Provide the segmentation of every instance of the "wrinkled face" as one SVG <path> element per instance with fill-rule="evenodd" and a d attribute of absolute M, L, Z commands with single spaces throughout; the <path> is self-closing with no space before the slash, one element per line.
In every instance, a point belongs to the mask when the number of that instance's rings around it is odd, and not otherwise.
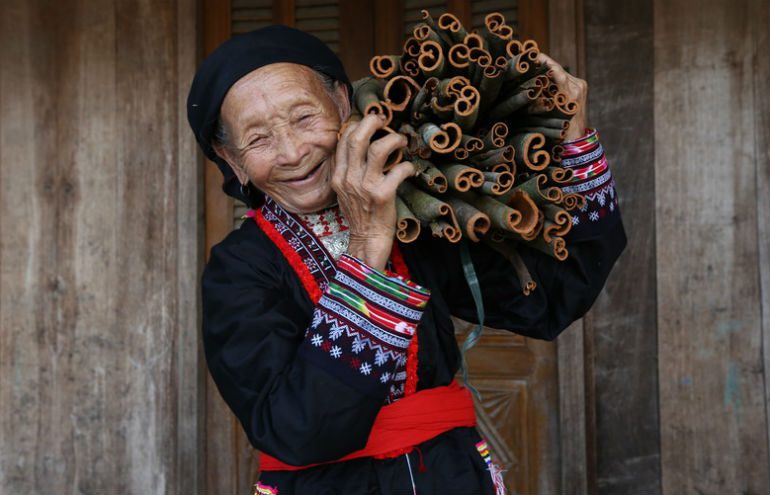
<path fill-rule="evenodd" d="M 241 78 L 228 92 L 221 107 L 220 116 L 229 135 L 228 144 L 216 146 L 216 150 L 230 165 L 242 184 L 249 181 L 289 211 L 296 213 L 308 213 L 317 211 L 333 203 L 335 195 L 331 187 L 331 173 L 333 169 L 337 135 L 341 122 L 349 115 L 349 105 L 344 85 L 338 84 L 332 95 L 324 86 L 313 70 L 305 66 L 287 63 L 277 63 L 260 68 Z"/>

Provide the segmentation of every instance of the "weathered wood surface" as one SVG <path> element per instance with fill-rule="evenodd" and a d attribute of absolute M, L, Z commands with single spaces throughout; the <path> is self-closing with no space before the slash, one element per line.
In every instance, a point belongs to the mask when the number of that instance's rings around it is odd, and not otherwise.
<path fill-rule="evenodd" d="M 201 362 L 200 371 L 204 376 L 205 400 L 203 407 L 205 414 L 205 448 L 200 451 L 200 461 L 204 466 L 204 485 L 207 493 L 238 494 L 251 492 L 258 472 L 259 455 L 251 446 L 241 426 L 222 398 L 205 365 Z M 222 192 L 222 174 L 213 162 L 206 160 L 204 181 L 205 201 L 205 250 L 207 258 L 212 247 L 223 239 L 233 228 L 234 200 Z M 232 15 L 233 2 L 229 0 L 203 0 L 203 56 L 207 55 L 230 37 L 237 22 Z M 264 8 L 270 3 L 271 21 L 292 26 L 295 21 L 295 2 L 276 0 L 269 2 L 262 0 L 254 2 L 239 2 L 239 8 Z M 264 20 L 250 20 L 249 30 L 264 26 Z"/>
<path fill-rule="evenodd" d="M 561 493 L 589 493 L 589 470 L 588 445 L 593 429 L 589 428 L 586 407 L 587 401 L 593 398 L 586 395 L 586 368 L 583 319 L 571 325 L 557 340 L 559 415 L 559 443 L 560 483 Z M 577 76 L 584 78 L 584 47 L 582 15 L 582 0 L 549 0 L 548 5 L 548 15 L 550 49 L 548 54 Z"/>
<path fill-rule="evenodd" d="M 196 57 L 195 3 L 191 1 L 16 1 L 0 2 L 0 226 L 0 462 L 0 494 L 85 493 L 197 493 L 199 489 L 199 400 L 197 286 L 200 262 L 199 167 L 185 119 L 181 91 L 189 82 Z"/>
<path fill-rule="evenodd" d="M 208 493 L 223 494 L 249 493 L 255 479 L 258 466 L 258 454 L 251 448 L 244 448 L 248 441 L 242 428 L 222 398 L 209 374 L 204 362 L 200 363 L 200 371 L 205 377 L 204 386 L 205 436 L 200 455 L 205 474 L 203 483 Z M 207 259 L 211 248 L 222 240 L 232 230 L 234 201 L 222 191 L 222 174 L 213 162 L 206 160 L 204 182 L 205 208 L 205 250 Z M 208 54 L 231 36 L 233 20 L 231 14 L 232 1 L 228 0 L 203 0 L 203 55 Z M 294 17 L 294 3 L 274 1 L 272 11 L 273 21 L 292 25 Z"/>
<path fill-rule="evenodd" d="M 621 209 L 629 240 L 628 248 L 618 262 L 588 321 L 592 336 L 596 419 L 596 489 L 603 494 L 656 493 L 660 491 L 657 384 L 656 297 L 655 204 L 669 201 L 670 190 L 656 191 L 654 165 L 671 171 L 671 161 L 654 163 L 653 147 L 654 125 L 665 125 L 665 119 L 653 120 L 653 20 L 652 3 L 648 0 L 613 2 L 602 0 L 585 0 L 585 27 L 590 109 L 589 123 L 598 129 L 617 183 Z M 662 261 L 672 263 L 677 257 L 664 257 Z M 675 266 L 668 265 L 667 270 L 677 270 Z"/>
<path fill-rule="evenodd" d="M 223 177 L 216 164 L 205 159 L 204 193 L 205 203 L 205 251 L 207 260 L 212 246 L 222 241 L 232 229 L 232 220 L 233 200 L 222 191 Z M 203 55 L 210 53 L 223 42 L 230 37 L 232 28 L 231 4 L 230 0 L 202 0 L 202 11 L 204 20 L 202 24 L 203 50 Z M 209 385 L 213 387 L 213 382 L 209 381 Z M 276 15 L 275 9 L 272 14 Z"/>
<path fill-rule="evenodd" d="M 714 494 L 725 493 L 769 494 L 770 490 L 761 320 L 758 233 L 758 198 L 768 192 L 758 190 L 758 164 L 765 172 L 767 151 L 757 148 L 767 135 L 766 120 L 757 117 L 759 99 L 755 83 L 767 86 L 759 77 L 757 64 L 767 64 L 767 23 L 757 24 L 758 12 L 767 12 L 766 0 L 656 0 L 655 5 L 655 150 L 656 226 L 660 400 L 660 424 L 663 492 L 667 494 L 694 493 Z"/>
<path fill-rule="evenodd" d="M 770 414 L 770 382 L 767 378 L 767 371 L 770 367 L 770 304 L 770 55 L 770 32 L 767 28 L 770 24 L 770 3 L 764 2 L 756 7 L 752 12 L 754 41 L 753 61 L 754 65 L 754 107 L 756 142 L 757 190 L 757 217 L 761 304 L 762 324 L 763 359 L 765 374 L 765 409 Z M 770 416 L 766 420 L 766 424 L 770 425 Z M 770 438 L 770 427 L 767 434 Z"/>

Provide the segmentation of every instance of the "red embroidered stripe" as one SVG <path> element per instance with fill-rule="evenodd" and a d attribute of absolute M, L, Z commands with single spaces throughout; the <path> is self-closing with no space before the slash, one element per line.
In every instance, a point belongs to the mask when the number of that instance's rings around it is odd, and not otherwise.
<path fill-rule="evenodd" d="M 404 397 L 409 396 L 415 393 L 417 389 L 418 379 L 418 335 L 416 332 L 407 351 L 407 355 L 406 372 L 407 376 L 405 384 Z M 406 264 L 397 242 L 394 241 L 391 253 L 391 263 L 397 274 L 407 280 L 411 278 Z"/>
<path fill-rule="evenodd" d="M 295 272 L 315 305 L 323 295 L 318 282 L 300 257 L 280 232 L 278 232 L 273 224 L 266 219 L 261 210 L 250 210 L 246 216 L 253 218 L 264 232 L 279 249 Z M 416 393 L 418 381 L 418 335 L 416 331 L 411 339 L 407 352 L 406 373 L 406 379 L 404 387 L 404 397 Z M 390 261 L 394 271 L 405 284 L 413 289 L 420 286 L 410 282 L 410 274 L 397 242 L 394 241 L 391 253 Z"/>
<path fill-rule="evenodd" d="M 574 168 L 573 177 L 570 182 L 579 182 L 599 175 L 608 169 L 608 164 L 604 155 L 603 155 L 595 162 L 589 163 L 589 165 L 582 168 Z"/>
<path fill-rule="evenodd" d="M 423 308 L 429 299 L 429 292 L 421 287 L 414 285 L 407 285 L 404 281 L 388 279 L 354 258 L 347 256 L 343 256 L 338 261 L 338 267 L 344 266 L 346 270 L 359 280 L 366 283 L 379 285 L 379 289 L 393 296 L 394 295 L 404 303 L 412 306 L 416 308 Z M 394 290 L 389 290 L 391 284 L 401 286 Z"/>
<path fill-rule="evenodd" d="M 283 254 L 298 276 L 301 282 L 314 304 L 317 304 L 322 296 L 322 292 L 315 279 L 300 257 L 273 225 L 264 218 L 261 210 L 256 210 L 253 217 L 259 226 Z"/>
<path fill-rule="evenodd" d="M 561 143 L 564 149 L 562 154 L 562 158 L 566 158 L 581 154 L 584 154 L 595 148 L 599 143 L 599 139 L 598 132 L 594 129 L 586 129 L 587 134 L 579 139 Z"/>

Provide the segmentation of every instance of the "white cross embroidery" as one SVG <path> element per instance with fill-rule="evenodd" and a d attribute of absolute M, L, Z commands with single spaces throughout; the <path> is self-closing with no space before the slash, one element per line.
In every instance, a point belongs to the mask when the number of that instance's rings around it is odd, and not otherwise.
<path fill-rule="evenodd" d="M 369 375 L 371 373 L 372 367 L 369 363 L 362 363 L 360 367 L 360 372 L 365 375 Z"/>

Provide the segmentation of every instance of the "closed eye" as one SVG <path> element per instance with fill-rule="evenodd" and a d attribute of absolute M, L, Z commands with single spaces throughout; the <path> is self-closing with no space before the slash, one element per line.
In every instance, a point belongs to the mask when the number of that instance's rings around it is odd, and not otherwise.
<path fill-rule="evenodd" d="M 263 145 L 267 142 L 266 136 L 260 135 L 252 138 L 248 143 L 247 148 L 248 148 L 258 147 Z"/>

